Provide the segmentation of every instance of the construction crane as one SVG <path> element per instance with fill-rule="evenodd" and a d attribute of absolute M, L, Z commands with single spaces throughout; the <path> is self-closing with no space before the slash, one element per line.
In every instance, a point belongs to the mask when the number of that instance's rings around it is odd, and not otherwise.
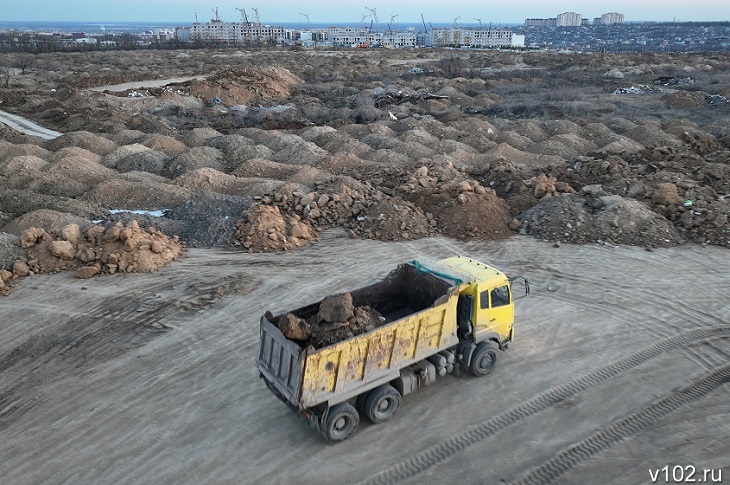
<path fill-rule="evenodd" d="M 482 25 L 482 18 L 475 18 L 473 19 L 477 21 L 479 25 L 479 29 L 481 29 Z"/>
<path fill-rule="evenodd" d="M 305 18 L 307 22 L 307 27 L 311 32 L 311 24 L 310 20 L 309 15 L 308 13 L 300 13 L 301 16 L 305 17 Z"/>
<path fill-rule="evenodd" d="M 258 8 L 253 8 L 252 6 L 252 9 L 255 15 L 256 23 L 259 27 L 261 24 L 259 16 Z"/>
<path fill-rule="evenodd" d="M 241 8 L 235 8 L 241 13 L 241 17 L 242 23 L 243 25 L 248 26 L 250 23 L 247 15 L 245 9 Z"/>
<path fill-rule="evenodd" d="M 391 26 L 394 22 L 395 18 L 399 17 L 397 16 L 399 15 L 391 15 L 390 21 L 388 24 L 389 33 L 390 32 L 392 32 Z"/>
<path fill-rule="evenodd" d="M 376 8 L 370 8 L 366 6 L 365 7 L 366 9 L 370 11 L 374 22 L 375 22 L 376 28 L 378 32 L 379 30 L 379 21 L 376 12 Z"/>
<path fill-rule="evenodd" d="M 428 32 L 428 28 L 427 28 L 423 14 L 421 14 L 421 18 L 424 26 L 424 30 L 427 32 Z"/>
<path fill-rule="evenodd" d="M 361 28 L 364 26 L 364 22 L 365 20 L 368 16 L 366 13 L 364 16 L 363 14 L 359 25 L 360 29 Z"/>
<path fill-rule="evenodd" d="M 461 16 L 454 18 L 453 21 L 453 28 L 456 29 L 457 27 L 457 22 L 460 18 L 461 20 Z"/>
<path fill-rule="evenodd" d="M 211 10 L 213 11 L 215 17 L 212 20 L 212 22 L 221 22 L 218 11 L 218 9 L 217 7 Z"/>
<path fill-rule="evenodd" d="M 197 12 L 195 12 L 195 23 L 199 23 Z"/>

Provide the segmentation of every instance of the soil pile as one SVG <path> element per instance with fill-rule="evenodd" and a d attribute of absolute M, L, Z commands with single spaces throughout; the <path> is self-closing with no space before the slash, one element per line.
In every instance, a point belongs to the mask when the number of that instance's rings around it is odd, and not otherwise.
<path fill-rule="evenodd" d="M 523 212 L 520 216 L 523 232 L 546 239 L 580 244 L 592 242 L 609 244 L 626 244 L 650 247 L 678 245 L 683 242 L 682 237 L 667 219 L 651 210 L 639 201 L 624 198 L 618 195 L 607 195 L 600 186 L 585 186 L 581 192 L 571 195 L 546 196 L 535 206 Z"/>
<path fill-rule="evenodd" d="M 89 278 L 99 274 L 105 274 L 141 272 L 151 272 L 179 258 L 184 248 L 177 237 L 170 238 L 151 227 L 143 230 L 136 221 L 132 221 L 126 227 L 119 223 L 107 229 L 94 225 L 83 232 L 77 223 L 66 225 L 59 231 L 48 232 L 40 227 L 31 227 L 23 231 L 19 239 L 20 246 L 25 252 L 13 263 L 11 279 L 3 278 L 6 287 L 18 278 L 40 273 L 51 273 L 67 270 L 75 271 L 76 276 L 80 278 Z"/>
<path fill-rule="evenodd" d="M 301 342 L 302 347 L 310 346 L 319 349 L 373 330 L 386 323 L 386 319 L 379 312 L 368 306 L 354 306 L 352 297 L 350 293 L 327 296 L 320 304 L 318 312 L 307 319 L 301 318 L 291 313 L 283 315 L 279 318 L 277 325 L 287 338 Z"/>
<path fill-rule="evenodd" d="M 277 206 L 255 204 L 244 213 L 243 218 L 237 222 L 236 244 L 240 245 L 252 252 L 267 252 L 277 250 L 288 250 L 299 246 L 317 238 L 317 233 L 308 221 L 302 221 L 298 215 L 283 215 Z"/>
<path fill-rule="evenodd" d="M 249 105 L 264 102 L 278 101 L 288 98 L 295 92 L 302 81 L 285 69 L 277 67 L 264 68 L 252 67 L 240 70 L 231 70 L 209 77 L 204 81 L 195 81 L 190 84 L 190 93 L 206 101 L 216 100 L 227 106 L 240 105 Z"/>
<path fill-rule="evenodd" d="M 441 167 L 420 167 L 401 185 L 396 189 L 398 193 L 421 209 L 425 214 L 428 224 L 431 228 L 449 236 L 461 239 L 499 239 L 514 234 L 510 227 L 513 219 L 509 208 L 493 189 L 482 186 L 479 182 L 468 177 L 454 168 L 452 164 L 448 163 Z"/>

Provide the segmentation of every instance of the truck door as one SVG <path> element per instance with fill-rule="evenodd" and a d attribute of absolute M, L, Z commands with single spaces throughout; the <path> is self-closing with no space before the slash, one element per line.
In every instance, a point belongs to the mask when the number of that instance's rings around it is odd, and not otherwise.
<path fill-rule="evenodd" d="M 487 288 L 480 288 L 478 301 L 476 333 L 478 341 L 480 335 L 484 332 L 495 332 L 499 335 L 501 340 L 505 339 L 509 337 L 514 317 L 514 305 L 508 283 L 497 287 Z"/>

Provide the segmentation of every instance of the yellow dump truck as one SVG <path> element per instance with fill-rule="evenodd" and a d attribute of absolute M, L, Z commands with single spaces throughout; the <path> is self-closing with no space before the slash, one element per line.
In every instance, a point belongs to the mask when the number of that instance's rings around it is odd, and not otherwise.
<path fill-rule="evenodd" d="M 286 338 L 277 324 L 284 315 L 293 314 L 302 319 L 310 318 L 317 313 L 320 301 L 276 316 L 269 312 L 260 320 L 260 341 L 256 367 L 270 390 L 330 441 L 341 441 L 352 435 L 359 426 L 359 411 L 374 423 L 385 422 L 396 413 L 404 396 L 434 382 L 438 376 L 465 370 L 476 376 L 488 375 L 496 363 L 498 349 L 505 350 L 514 337 L 514 300 L 510 279 L 499 270 L 469 258 L 456 256 L 433 263 L 413 261 L 400 265 L 381 281 L 349 292 L 355 305 L 372 307 L 384 317 L 385 323 L 364 333 L 318 349 Z M 524 284 L 524 297 L 530 292 L 526 278 L 518 277 Z"/>

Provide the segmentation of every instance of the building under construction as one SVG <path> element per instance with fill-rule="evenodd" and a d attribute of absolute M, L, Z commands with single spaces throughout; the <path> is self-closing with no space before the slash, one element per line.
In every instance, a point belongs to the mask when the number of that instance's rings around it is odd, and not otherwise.
<path fill-rule="evenodd" d="M 223 43 L 254 44 L 260 43 L 273 44 L 284 43 L 287 39 L 287 30 L 281 26 L 264 25 L 258 19 L 258 12 L 255 21 L 249 21 L 245 11 L 241 9 L 242 17 L 241 23 L 223 21 L 218 15 L 217 9 L 214 9 L 215 17 L 208 22 L 198 22 L 197 17 L 191 28 L 190 35 L 192 41 L 197 41 Z"/>

